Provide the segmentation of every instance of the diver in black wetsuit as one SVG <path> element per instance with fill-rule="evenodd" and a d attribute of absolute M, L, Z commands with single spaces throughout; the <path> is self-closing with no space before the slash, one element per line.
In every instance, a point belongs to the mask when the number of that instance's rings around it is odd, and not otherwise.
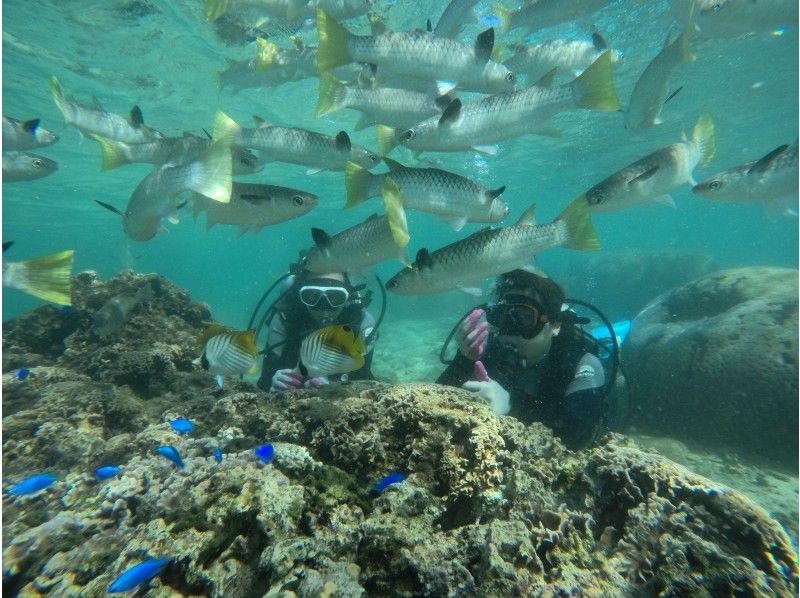
<path fill-rule="evenodd" d="M 602 363 L 592 351 L 592 346 L 575 326 L 575 313 L 561 311 L 565 296 L 562 289 L 550 279 L 521 269 L 499 276 L 496 289 L 496 301 L 486 307 L 487 322 L 478 322 L 484 310 L 475 310 L 460 323 L 456 331 L 459 350 L 454 360 L 440 376 L 436 382 L 453 386 L 463 386 L 487 403 L 499 414 L 509 414 L 525 422 L 538 421 L 549 427 L 572 449 L 591 444 L 605 416 L 606 377 Z"/>
<path fill-rule="evenodd" d="M 310 333 L 322 327 L 337 324 L 345 324 L 358 331 L 366 346 L 365 362 L 363 367 L 346 375 L 348 379 L 372 379 L 371 366 L 374 346 L 377 339 L 375 318 L 365 309 L 368 301 L 350 281 L 345 273 L 314 274 L 303 270 L 287 278 L 286 289 L 281 298 L 275 305 L 274 313 L 267 323 L 268 329 L 265 352 L 260 376 L 257 385 L 264 390 L 276 392 L 299 387 L 303 378 L 293 371 L 298 362 L 301 342 Z M 323 380 L 314 378 L 309 381 L 311 385 L 319 385 Z"/>

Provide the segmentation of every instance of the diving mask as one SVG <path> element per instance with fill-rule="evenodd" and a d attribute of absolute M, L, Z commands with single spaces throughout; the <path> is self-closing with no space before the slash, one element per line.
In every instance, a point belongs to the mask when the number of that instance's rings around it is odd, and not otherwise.
<path fill-rule="evenodd" d="M 526 339 L 530 339 L 540 334 L 549 319 L 542 306 L 528 295 L 516 294 L 507 294 L 500 301 L 490 304 L 486 309 L 486 318 L 489 324 L 497 328 L 502 335 L 511 336 L 520 336 Z"/>

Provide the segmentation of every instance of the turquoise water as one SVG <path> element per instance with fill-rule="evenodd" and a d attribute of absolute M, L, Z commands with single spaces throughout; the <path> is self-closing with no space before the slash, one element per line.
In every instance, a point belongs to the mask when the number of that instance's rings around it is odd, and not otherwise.
<path fill-rule="evenodd" d="M 225 68 L 225 58 L 244 59 L 253 56 L 254 45 L 225 46 L 202 16 L 202 3 L 193 1 L 130 2 L 100 0 L 76 2 L 3 2 L 3 113 L 21 119 L 41 117 L 43 126 L 61 135 L 60 142 L 39 152 L 59 162 L 58 172 L 36 181 L 3 185 L 3 239 L 17 241 L 6 259 L 27 259 L 71 247 L 75 250 L 74 271 L 91 269 L 108 278 L 123 268 L 162 273 L 212 307 L 215 318 L 231 326 L 243 326 L 262 291 L 309 244 L 312 225 L 334 233 L 356 223 L 381 207 L 377 202 L 343 212 L 344 192 L 342 172 L 306 176 L 304 167 L 274 163 L 245 180 L 298 187 L 320 195 L 320 205 L 307 216 L 236 239 L 235 229 L 218 226 L 209 232 L 186 211 L 180 223 L 146 243 L 127 241 L 117 218 L 93 202 L 98 199 L 123 208 L 133 188 L 151 169 L 140 164 L 100 173 L 99 147 L 65 124 L 50 95 L 48 77 L 55 74 L 66 90 L 85 104 L 96 98 L 110 111 L 126 115 L 134 103 L 141 107 L 146 123 L 170 136 L 211 127 L 217 108 L 247 126 L 255 113 L 277 124 L 300 126 L 331 134 L 347 129 L 355 142 L 376 150 L 373 129 L 351 133 L 359 113 L 346 110 L 315 120 L 317 81 L 312 78 L 273 89 L 247 89 L 237 94 L 217 90 L 212 72 Z M 475 177 L 490 188 L 506 185 L 512 220 L 534 201 L 539 222 L 550 221 L 569 200 L 609 174 L 657 148 L 679 140 L 682 130 L 690 131 L 700 112 L 708 111 L 716 122 L 717 156 L 708 167 L 696 169 L 696 179 L 754 158 L 796 137 L 797 124 L 797 28 L 791 25 L 780 35 L 766 32 L 729 39 L 695 40 L 696 62 L 679 67 L 670 84 L 684 88 L 664 109 L 665 123 L 633 137 L 623 128 L 623 114 L 579 110 L 561 114 L 552 121 L 563 133 L 560 139 L 531 136 L 504 142 L 497 157 L 465 153 L 432 155 L 448 169 Z M 759 204 L 715 203 L 695 197 L 686 184 L 673 192 L 678 210 L 658 206 L 594 215 L 604 251 L 678 249 L 707 253 L 722 266 L 761 264 L 797 267 L 797 219 L 768 220 Z M 666 2 L 638 2 L 614 0 L 590 19 L 614 48 L 624 53 L 624 63 L 615 68 L 616 87 L 625 104 L 640 72 L 659 50 L 668 31 L 678 29 Z M 388 320 L 429 314 L 452 319 L 475 299 L 458 292 L 423 298 L 390 297 Z M 479 228 L 470 223 L 458 234 L 429 214 L 409 213 L 412 257 L 419 247 L 437 248 Z M 413 28 L 438 15 L 443 2 L 376 1 L 376 11 L 394 28 Z M 557 248 L 539 257 L 540 263 L 556 280 L 581 253 Z M 3 319 L 11 318 L 40 304 L 20 293 L 3 289 Z M 573 22 L 538 32 L 529 39 L 536 41 L 573 34 L 588 36 L 590 24 Z M 375 269 L 384 280 L 399 270 L 399 262 L 386 262 Z M 311 22 L 299 33 L 308 43 L 317 44 Z M 491 15 L 491 3 L 480 2 L 478 12 Z M 362 19 L 350 22 L 350 28 L 367 31 Z M 409 155 L 396 150 L 392 157 L 408 163 Z M 479 28 L 471 25 L 463 37 L 469 39 Z M 498 41 L 520 41 L 518 33 Z"/>

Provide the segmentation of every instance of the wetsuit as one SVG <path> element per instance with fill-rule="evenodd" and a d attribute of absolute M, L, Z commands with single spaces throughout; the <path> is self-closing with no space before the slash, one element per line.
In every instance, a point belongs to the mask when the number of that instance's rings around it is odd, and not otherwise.
<path fill-rule="evenodd" d="M 273 376 L 277 370 L 296 367 L 298 363 L 301 342 L 308 334 L 321 327 L 315 323 L 305 307 L 300 304 L 294 305 L 283 311 L 276 311 L 269 323 L 269 330 L 266 343 L 267 350 L 262 363 L 261 373 L 257 385 L 264 390 L 269 390 Z M 348 307 L 341 312 L 336 321 L 330 324 L 346 324 L 359 331 L 359 335 L 363 340 L 370 335 L 375 325 L 375 319 L 369 312 L 358 307 Z M 365 364 L 359 369 L 343 376 L 331 376 L 330 380 L 353 379 L 373 379 L 371 364 L 377 334 L 373 334 L 366 345 Z"/>
<path fill-rule="evenodd" d="M 605 371 L 599 359 L 589 351 L 585 342 L 574 328 L 563 324 L 560 335 L 554 337 L 550 352 L 537 364 L 528 367 L 513 347 L 500 343 L 494 335 L 489 337 L 486 350 L 481 358 L 489 376 L 510 393 L 511 415 L 526 423 L 538 421 L 550 428 L 571 448 L 581 448 L 591 443 L 602 423 L 605 410 Z M 441 384 L 460 386 L 473 376 L 474 362 L 457 351 L 457 356 L 436 381 Z"/>

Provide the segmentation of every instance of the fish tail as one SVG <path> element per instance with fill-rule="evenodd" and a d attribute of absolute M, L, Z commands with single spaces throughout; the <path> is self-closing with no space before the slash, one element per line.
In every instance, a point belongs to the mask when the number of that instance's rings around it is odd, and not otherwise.
<path fill-rule="evenodd" d="M 317 56 L 317 67 L 319 72 L 323 72 L 335 67 L 351 63 L 352 59 L 346 45 L 351 33 L 322 10 L 318 9 L 316 18 L 319 37 Z"/>
<path fill-rule="evenodd" d="M 606 111 L 617 111 L 620 107 L 619 100 L 614 86 L 612 70 L 612 59 L 610 50 L 606 50 L 579 76 L 569 84 L 573 91 L 578 107 Z"/>
<path fill-rule="evenodd" d="M 4 265 L 4 285 L 21 290 L 38 298 L 61 305 L 71 305 L 70 288 L 70 276 L 74 253 L 73 249 L 35 259 L 22 262 L 11 263 Z"/>
<path fill-rule="evenodd" d="M 67 124 L 71 124 L 72 120 L 70 114 L 69 106 L 66 97 L 58 80 L 55 76 L 51 76 L 50 81 L 50 87 L 54 102 L 62 114 Z"/>
<path fill-rule="evenodd" d="M 320 74 L 319 92 L 316 110 L 316 118 L 332 112 L 338 111 L 344 107 L 343 103 L 347 88 L 337 79 L 329 73 L 325 72 Z"/>
<path fill-rule="evenodd" d="M 123 142 L 119 142 L 108 138 L 93 134 L 90 134 L 90 137 L 97 141 L 101 149 L 101 170 L 104 171 L 112 169 L 128 163 L 129 161 L 125 152 L 126 146 Z"/>
<path fill-rule="evenodd" d="M 393 239 L 395 243 L 398 247 L 406 247 L 410 241 L 410 237 L 407 226 L 407 220 L 403 206 L 401 193 L 395 181 L 389 177 L 386 177 L 381 191 L 384 205 Z"/>
<path fill-rule="evenodd" d="M 279 48 L 277 45 L 263 38 L 260 37 L 256 39 L 256 53 L 255 66 L 257 71 L 264 71 L 274 67 Z"/>
<path fill-rule="evenodd" d="M 494 8 L 494 13 L 498 18 L 500 22 L 499 28 L 500 32 L 506 32 L 510 25 L 512 10 L 507 8 L 504 6 L 497 4 Z"/>
<path fill-rule="evenodd" d="M 194 165 L 185 187 L 221 203 L 229 203 L 232 190 L 232 159 L 229 145 L 221 140 L 215 140 L 207 151 Z"/>
<path fill-rule="evenodd" d="M 226 13 L 229 7 L 229 0 L 205 0 L 204 5 L 204 12 L 205 16 L 208 21 L 214 21 Z"/>
<path fill-rule="evenodd" d="M 353 207 L 361 203 L 369 198 L 369 188 L 374 175 L 364 168 L 352 162 L 347 162 L 345 169 L 345 185 L 347 198 L 346 200 L 345 209 Z"/>
<path fill-rule="evenodd" d="M 232 119 L 228 115 L 221 111 L 217 111 L 214 122 L 212 138 L 215 140 L 222 140 L 231 145 L 235 137 L 241 131 L 241 127 Z"/>
<path fill-rule="evenodd" d="M 393 148 L 397 145 L 396 137 L 394 128 L 383 125 L 378 125 L 376 128 L 377 143 L 380 155 L 384 156 L 391 152 Z"/>
<path fill-rule="evenodd" d="M 699 118 L 693 130 L 692 137 L 692 142 L 700 153 L 700 163 L 704 166 L 708 164 L 713 158 L 716 152 L 714 123 L 711 117 L 708 113 L 704 113 Z"/>
<path fill-rule="evenodd" d="M 589 251 L 595 251 L 600 249 L 600 242 L 592 222 L 591 215 L 588 205 L 583 196 L 571 201 L 556 219 L 557 223 L 562 221 L 566 228 L 566 240 L 562 246 L 573 249 Z"/>

